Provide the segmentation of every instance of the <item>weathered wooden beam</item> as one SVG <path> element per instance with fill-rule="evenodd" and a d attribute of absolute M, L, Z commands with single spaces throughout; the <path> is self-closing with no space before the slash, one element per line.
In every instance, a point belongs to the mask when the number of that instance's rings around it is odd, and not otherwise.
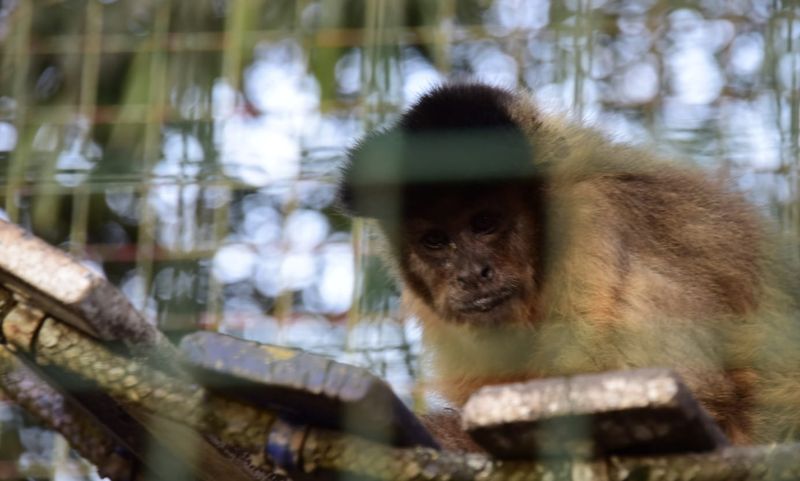
<path fill-rule="evenodd" d="M 191 472 L 198 479 L 219 479 L 220 473 L 227 473 L 226 479 L 268 479 L 273 473 L 251 468 L 235 449 L 228 450 L 217 438 L 203 438 L 210 431 L 223 438 L 227 432 L 246 433 L 260 424 L 240 419 L 243 413 L 257 412 L 253 407 L 231 408 L 237 414 L 212 429 L 198 430 L 190 424 L 192 420 L 213 423 L 214 416 L 191 415 L 192 398 L 203 412 L 227 405 L 227 401 L 215 398 L 207 404 L 197 400 L 198 393 L 176 359 L 177 349 L 133 308 L 122 293 L 103 278 L 66 254 L 7 222 L 0 221 L 0 331 L 7 350 L 32 368 L 25 373 L 29 381 L 35 379 L 38 386 L 50 386 L 53 396 L 59 395 L 89 415 L 87 423 L 97 423 L 97 431 L 107 433 L 160 477 L 171 480 L 174 471 Z M 70 431 L 72 424 L 61 422 L 53 410 L 33 410 L 45 423 L 64 433 L 74 446 L 94 442 L 90 436 L 81 442 L 74 437 L 90 431 Z M 148 466 L 153 446 L 160 446 L 173 453 L 173 466 L 165 471 L 165 466 Z M 14 383 L 17 370 L 10 370 L 5 385 L 21 402 L 28 398 L 17 387 L 33 385 Z M 195 394 L 177 405 L 174 400 L 175 391 Z M 164 440 L 177 437 L 184 440 L 172 447 L 165 445 Z M 187 424 L 170 423 L 159 416 L 178 418 Z M 259 448 L 264 443 L 262 434 L 254 444 Z M 221 407 L 218 414 L 224 417 L 227 407 Z M 172 449 L 190 446 L 195 450 L 191 453 L 185 449 Z M 270 416 L 258 412 L 257 417 Z"/>
<path fill-rule="evenodd" d="M 419 421 L 394 393 L 387 383 L 365 369 L 340 363 L 324 357 L 301 351 L 256 343 L 209 332 L 198 332 L 182 338 L 180 349 L 186 364 L 197 373 L 198 381 L 210 389 L 219 391 L 254 405 L 273 410 L 280 416 L 296 424 L 309 424 L 348 432 L 396 446 L 423 446 L 438 448 L 438 444 Z"/>
<path fill-rule="evenodd" d="M 726 437 L 675 373 L 664 369 L 641 369 L 541 380 L 483 388 L 469 399 L 463 411 L 464 427 L 480 446 L 499 459 L 538 459 L 568 456 L 586 458 L 616 454 L 663 454 L 710 451 L 729 445 Z"/>
<path fill-rule="evenodd" d="M 162 346 L 169 344 L 155 326 L 147 322 L 120 291 L 101 276 L 60 250 L 33 236 L 14 224 L 0 220 L 0 278 L 7 287 L 31 299 L 36 306 L 93 336 L 106 341 L 119 340 L 129 345 Z"/>
<path fill-rule="evenodd" d="M 139 467 L 139 460 L 107 429 L 88 412 L 71 398 L 62 394 L 40 378 L 33 369 L 4 347 L 0 347 L 0 389 L 11 399 L 28 412 L 44 422 L 46 426 L 60 433 L 78 453 L 97 467 L 100 476 L 119 481 L 134 481 L 147 472 Z"/>

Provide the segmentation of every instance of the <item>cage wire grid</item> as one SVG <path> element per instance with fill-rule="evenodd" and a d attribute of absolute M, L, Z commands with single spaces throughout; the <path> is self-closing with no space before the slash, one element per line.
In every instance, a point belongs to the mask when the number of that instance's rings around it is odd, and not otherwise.
<path fill-rule="evenodd" d="M 630 135 L 710 163 L 720 163 L 732 176 L 748 178 L 746 185 L 788 232 L 800 229 L 797 204 L 798 177 L 796 160 L 800 151 L 800 6 L 790 1 L 695 2 L 584 0 L 446 0 L 435 2 L 404 0 L 231 0 L 179 1 L 17 0 L 0 7 L 0 121 L 13 126 L 13 148 L 0 154 L 5 216 L 96 267 L 124 289 L 134 304 L 169 332 L 182 333 L 199 327 L 310 349 L 363 365 L 395 380 L 403 395 L 420 407 L 426 404 L 418 378 L 418 330 L 398 317 L 395 292 L 388 286 L 369 296 L 370 285 L 387 281 L 374 273 L 377 253 L 373 227 L 361 219 L 349 224 L 323 202 L 316 208 L 329 222 L 324 240 L 309 250 L 318 257 L 326 244 L 353 246 L 352 300 L 332 311 L 306 308 L 302 288 L 279 287 L 265 293 L 247 284 L 246 275 L 215 275 L 220 252 L 233 243 L 249 253 L 247 263 L 259 263 L 264 250 L 257 236 L 242 234 L 243 203 L 265 202 L 278 213 L 281 232 L 294 213 L 314 210 L 301 197 L 303 189 L 331 187 L 348 143 L 362 133 L 392 120 L 425 86 L 449 77 L 488 79 L 492 83 L 528 87 L 546 97 L 554 97 L 577 118 L 625 119 L 611 126 L 635 126 Z M 726 44 L 711 53 L 725 77 L 725 84 L 706 106 L 724 114 L 730 106 L 757 104 L 766 113 L 752 121 L 764 123 L 774 155 L 766 162 L 749 162 L 721 115 L 684 126 L 671 124 L 665 105 L 680 94 L 669 58 L 702 24 L 734 28 Z M 216 137 L 232 122 L 257 122 L 266 118 L 287 123 L 301 160 L 291 175 L 276 178 L 227 169 Z M 283 42 L 300 52 L 299 74 L 316 78 L 316 102 L 288 114 L 258 102 L 248 79 L 265 48 Z M 654 72 L 656 95 L 634 99 L 603 93 L 640 64 Z M 762 61 L 755 70 L 737 74 L 735 43 L 749 34 L 760 38 Z M 318 142 L 302 126 L 326 116 L 345 119 L 335 142 Z M 345 56 L 352 55 L 357 88 L 348 90 L 334 74 Z M 181 153 L 176 163 L 163 167 L 165 144 L 176 137 Z M 425 62 L 433 72 L 411 89 L 413 63 Z M 110 194 L 129 199 L 128 218 L 108 206 Z M 118 224 L 117 235 L 98 234 L 97 223 Z M 482 66 L 474 58 L 491 50 L 495 61 Z M 202 92 L 194 103 L 181 101 L 194 87 Z M 629 43 L 646 36 L 647 46 L 638 49 Z M 167 226 L 164 203 L 175 213 Z M 193 157 L 191 144 L 196 140 L 202 154 Z M 309 319 L 311 329 L 291 330 Z M 227 92 L 215 106 L 217 91 Z M 320 333 L 320 344 L 308 340 Z"/>

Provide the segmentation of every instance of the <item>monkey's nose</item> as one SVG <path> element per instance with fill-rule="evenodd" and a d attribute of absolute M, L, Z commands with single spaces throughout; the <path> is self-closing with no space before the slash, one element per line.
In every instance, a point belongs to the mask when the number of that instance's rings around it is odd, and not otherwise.
<path fill-rule="evenodd" d="M 457 276 L 457 280 L 462 287 L 474 287 L 493 278 L 493 270 L 490 265 L 489 265 L 466 270 Z"/>

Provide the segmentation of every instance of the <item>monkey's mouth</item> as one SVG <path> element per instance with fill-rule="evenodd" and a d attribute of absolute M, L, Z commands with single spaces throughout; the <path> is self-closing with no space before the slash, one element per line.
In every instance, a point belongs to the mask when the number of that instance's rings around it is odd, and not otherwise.
<path fill-rule="evenodd" d="M 512 288 L 507 288 L 492 293 L 471 299 L 467 302 L 463 303 L 459 310 L 464 313 L 483 313 L 488 312 L 507 302 L 509 300 L 516 294 L 516 290 Z"/>

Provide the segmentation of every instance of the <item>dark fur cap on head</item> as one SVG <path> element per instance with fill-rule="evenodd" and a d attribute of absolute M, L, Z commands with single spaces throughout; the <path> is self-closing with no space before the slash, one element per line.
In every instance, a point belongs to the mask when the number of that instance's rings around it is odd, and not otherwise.
<path fill-rule="evenodd" d="M 369 135 L 350 151 L 339 188 L 339 201 L 344 210 L 354 215 L 386 219 L 402 213 L 409 197 L 418 188 L 432 189 L 471 184 L 514 182 L 533 177 L 535 168 L 532 162 L 533 147 L 509 112 L 516 96 L 507 90 L 478 84 L 455 84 L 439 87 L 426 94 L 401 117 L 395 126 Z"/>

